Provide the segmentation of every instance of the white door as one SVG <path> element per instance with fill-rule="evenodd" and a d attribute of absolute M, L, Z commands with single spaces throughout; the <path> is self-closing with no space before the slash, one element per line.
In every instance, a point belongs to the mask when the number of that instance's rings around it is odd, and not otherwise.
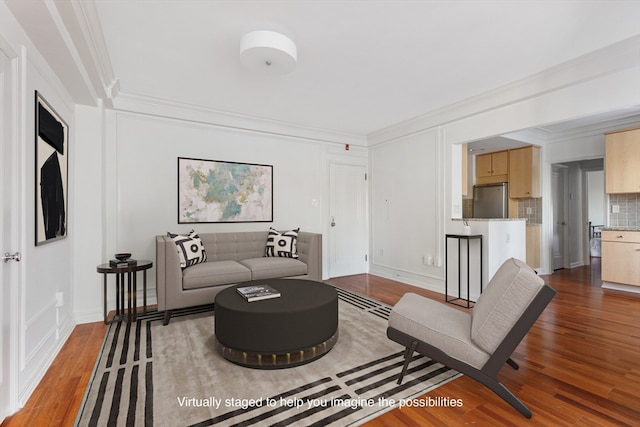
<path fill-rule="evenodd" d="M 553 210 L 554 225 L 553 226 L 552 257 L 553 270 L 557 270 L 565 267 L 566 235 L 567 231 L 566 216 L 566 200 L 565 196 L 566 178 L 566 169 L 563 167 L 558 167 L 554 166 L 552 173 L 552 188 Z"/>
<path fill-rule="evenodd" d="M 3 256 L 7 252 L 12 255 L 16 250 L 17 240 L 16 223 L 17 194 L 16 167 L 17 157 L 16 153 L 17 145 L 13 136 L 13 116 L 12 99 L 13 83 L 10 58 L 0 49 L 0 159 L 1 164 L 0 181 L 0 252 Z M 2 260 L 0 264 L 2 271 L 2 281 L 0 285 L 0 315 L 2 323 L 0 331 L 0 423 L 8 415 L 14 412 L 17 406 L 17 393 L 11 393 L 15 384 L 15 366 L 17 345 L 13 339 L 15 328 L 15 304 L 11 304 L 12 290 L 16 291 L 18 272 L 18 266 L 15 260 Z"/>
<path fill-rule="evenodd" d="M 329 277 L 336 277 L 367 272 L 368 258 L 367 250 L 368 246 L 367 231 L 367 193 L 366 170 L 364 166 L 336 164 L 330 164 L 330 205 L 329 262 Z"/>

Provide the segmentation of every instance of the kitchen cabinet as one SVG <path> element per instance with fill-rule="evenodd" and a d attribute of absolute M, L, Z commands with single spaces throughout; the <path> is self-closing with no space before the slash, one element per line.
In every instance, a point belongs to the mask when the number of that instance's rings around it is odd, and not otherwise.
<path fill-rule="evenodd" d="M 603 281 L 629 285 L 640 286 L 640 231 L 631 231 L 603 230 L 601 234 L 601 277 Z"/>
<path fill-rule="evenodd" d="M 608 194 L 631 193 L 640 193 L 640 154 L 640 128 L 634 128 L 605 134 L 605 190 Z"/>
<path fill-rule="evenodd" d="M 526 229 L 526 263 L 531 267 L 535 269 L 540 267 L 540 251 L 541 229 L 541 224 L 527 224 Z"/>
<path fill-rule="evenodd" d="M 536 198 L 541 197 L 540 182 L 540 148 L 536 146 L 528 146 L 526 147 L 509 150 L 509 197 L 514 199 L 521 198 Z"/>
<path fill-rule="evenodd" d="M 479 185 L 506 182 L 508 181 L 509 167 L 509 155 L 508 151 L 500 151 L 476 156 L 476 184 Z"/>

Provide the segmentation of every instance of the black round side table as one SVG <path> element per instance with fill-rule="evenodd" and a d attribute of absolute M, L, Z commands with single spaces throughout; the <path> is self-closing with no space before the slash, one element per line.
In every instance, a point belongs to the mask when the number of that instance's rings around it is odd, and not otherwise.
<path fill-rule="evenodd" d="M 139 260 L 134 264 L 123 266 L 115 266 L 108 263 L 102 264 L 97 266 L 97 272 L 103 274 L 103 297 L 104 323 L 109 324 L 118 321 L 127 320 L 129 323 L 137 320 L 137 272 L 143 271 L 143 314 L 146 314 L 147 302 L 147 270 L 152 267 L 153 262 L 148 260 Z M 107 276 L 114 273 L 116 277 L 116 312 L 111 320 L 107 320 Z M 125 313 L 125 283 L 126 283 L 128 306 Z"/>

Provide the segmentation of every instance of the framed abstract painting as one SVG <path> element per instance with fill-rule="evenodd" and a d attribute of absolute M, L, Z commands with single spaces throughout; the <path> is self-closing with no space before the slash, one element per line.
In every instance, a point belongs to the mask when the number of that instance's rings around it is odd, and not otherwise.
<path fill-rule="evenodd" d="M 36 90 L 35 95 L 35 242 L 36 246 L 58 240 L 66 237 L 68 228 L 68 172 L 69 142 L 68 127 L 65 122 Z"/>
<path fill-rule="evenodd" d="M 273 222 L 273 166 L 256 164 L 187 158 L 178 157 L 178 223 L 223 223 L 246 222 Z"/>

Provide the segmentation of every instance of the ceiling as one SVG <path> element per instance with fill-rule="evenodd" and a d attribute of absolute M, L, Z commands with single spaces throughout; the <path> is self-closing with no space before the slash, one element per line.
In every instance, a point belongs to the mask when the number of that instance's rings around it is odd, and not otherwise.
<path fill-rule="evenodd" d="M 366 135 L 532 75 L 585 54 L 640 34 L 640 1 L 612 0 L 535 0 L 509 1 L 479 0 L 437 1 L 325 1 L 101 0 L 53 0 L 49 2 L 30 0 L 4 0 L 39 50 L 55 70 L 69 70 L 65 82 L 78 103 L 90 103 L 93 98 L 127 96 L 172 103 L 354 135 Z M 285 75 L 264 75 L 243 68 L 239 56 L 240 38 L 250 30 L 279 30 L 297 44 L 298 64 L 294 71 Z M 69 38 L 76 49 L 69 50 Z M 74 63 L 80 71 L 70 69 Z"/>

